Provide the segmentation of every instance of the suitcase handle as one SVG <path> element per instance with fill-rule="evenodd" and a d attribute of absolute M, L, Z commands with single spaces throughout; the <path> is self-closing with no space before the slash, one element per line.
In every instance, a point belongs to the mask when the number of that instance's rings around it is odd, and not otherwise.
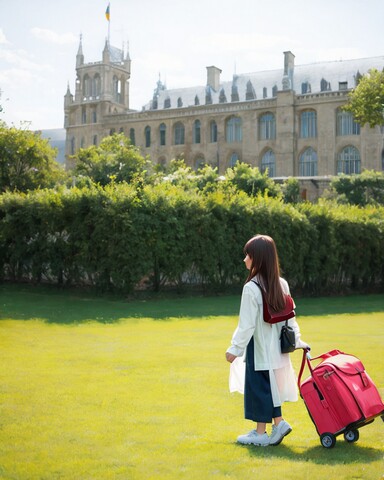
<path fill-rule="evenodd" d="M 298 376 L 297 382 L 299 390 L 300 391 L 301 378 L 304 370 L 305 364 L 307 363 L 309 368 L 312 374 L 312 368 L 310 363 L 311 357 L 309 353 L 309 349 L 305 348 L 303 348 L 303 353 L 302 360 L 299 373 Z"/>
<path fill-rule="evenodd" d="M 309 353 L 309 349 L 303 348 L 303 354 L 302 361 L 299 373 L 297 382 L 299 390 L 300 391 L 301 378 L 304 370 L 305 364 L 306 362 L 310 371 L 311 375 L 313 374 L 313 370 L 311 365 L 311 361 L 321 359 L 325 360 L 326 359 L 341 354 L 345 353 L 341 351 L 336 349 L 330 351 L 322 354 L 316 357 L 311 358 L 310 354 Z"/>
<path fill-rule="evenodd" d="M 330 351 L 329 351 L 311 359 L 312 360 L 321 359 L 325 359 L 341 354 L 345 353 L 339 350 L 335 349 Z"/>

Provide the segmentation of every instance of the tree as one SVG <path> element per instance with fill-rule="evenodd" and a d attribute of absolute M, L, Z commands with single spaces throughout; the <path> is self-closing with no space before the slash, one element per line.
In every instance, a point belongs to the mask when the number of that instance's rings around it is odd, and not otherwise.
<path fill-rule="evenodd" d="M 264 194 L 267 193 L 267 196 L 273 197 L 277 197 L 281 195 L 281 187 L 269 177 L 267 172 L 261 173 L 257 167 L 253 167 L 246 163 L 237 162 L 233 168 L 228 168 L 225 175 L 227 180 L 239 190 L 246 192 L 250 196 L 256 196 L 260 193 Z"/>
<path fill-rule="evenodd" d="M 384 125 L 384 71 L 380 72 L 376 69 L 372 69 L 365 75 L 361 79 L 357 86 L 349 95 L 349 101 L 345 107 L 345 110 L 350 111 L 358 122 L 363 125 L 368 124 L 372 127 L 379 125 Z"/>
<path fill-rule="evenodd" d="M 379 172 L 366 170 L 362 174 L 349 176 L 347 175 L 343 175 L 333 178 L 330 185 L 330 189 L 326 196 L 329 198 L 335 198 L 338 203 L 347 203 L 360 206 L 373 205 L 384 205 L 384 172 Z"/>
<path fill-rule="evenodd" d="M 0 123 L 0 193 L 8 190 L 21 192 L 41 188 L 49 188 L 66 178 L 65 170 L 59 165 L 55 159 L 56 155 L 56 149 L 52 148 L 47 140 L 42 138 L 39 134 L 29 130 L 18 129 L 14 127 L 8 128 L 5 123 Z"/>
<path fill-rule="evenodd" d="M 146 173 L 146 168 L 148 165 L 148 160 L 141 156 L 138 150 L 135 146 L 131 145 L 129 139 L 122 133 L 109 136 L 103 139 L 98 147 L 92 146 L 85 149 L 80 149 L 74 157 L 75 161 L 74 174 L 91 178 L 94 182 L 104 186 L 112 182 L 120 183 L 124 181 L 129 183 L 143 179 Z"/>

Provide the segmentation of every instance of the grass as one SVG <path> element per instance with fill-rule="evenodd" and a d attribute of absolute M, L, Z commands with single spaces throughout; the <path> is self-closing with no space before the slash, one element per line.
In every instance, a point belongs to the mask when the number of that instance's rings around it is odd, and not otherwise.
<path fill-rule="evenodd" d="M 228 393 L 228 366 L 223 357 L 237 322 L 239 296 L 207 298 L 203 297 L 166 299 L 130 302 L 116 299 L 104 299 L 24 287 L 3 287 L 0 291 L 0 478 L 10 480 L 104 480 L 239 479 L 256 477 L 260 479 L 355 479 L 374 480 L 383 478 L 384 427 L 380 419 L 361 429 L 359 442 L 350 445 L 339 436 L 334 450 L 324 449 L 302 401 L 284 405 L 284 415 L 295 429 L 279 447 L 260 448 L 239 446 L 235 442 L 237 435 L 251 429 L 253 424 L 243 419 L 242 395 Z M 384 372 L 382 367 L 384 304 L 384 295 L 297 300 L 303 338 L 312 345 L 313 356 L 336 347 L 361 358 L 383 396 Z M 291 355 L 297 372 L 302 354 L 297 352 Z"/>

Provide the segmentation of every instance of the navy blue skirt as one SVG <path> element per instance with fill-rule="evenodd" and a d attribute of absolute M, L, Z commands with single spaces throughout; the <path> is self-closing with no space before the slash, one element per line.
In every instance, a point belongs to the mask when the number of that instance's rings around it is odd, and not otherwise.
<path fill-rule="evenodd" d="M 273 402 L 269 375 L 269 371 L 254 371 L 254 342 L 252 337 L 247 347 L 246 356 L 246 369 L 245 378 L 244 401 L 244 406 L 245 418 L 257 422 L 268 423 L 272 423 L 272 419 L 281 416 L 281 407 L 274 407 Z"/>

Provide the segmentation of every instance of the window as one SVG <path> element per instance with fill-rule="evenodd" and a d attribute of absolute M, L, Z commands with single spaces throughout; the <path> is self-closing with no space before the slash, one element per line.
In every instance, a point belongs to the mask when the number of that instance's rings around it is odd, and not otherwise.
<path fill-rule="evenodd" d="M 101 79 L 99 74 L 96 74 L 93 79 L 92 84 L 92 97 L 97 99 L 100 97 L 101 91 Z"/>
<path fill-rule="evenodd" d="M 177 101 L 177 107 L 179 108 L 183 106 L 182 98 L 180 96 Z"/>
<path fill-rule="evenodd" d="M 348 82 L 339 82 L 339 90 L 347 90 L 348 88 Z"/>
<path fill-rule="evenodd" d="M 80 144 L 80 148 L 84 149 L 85 145 L 85 138 L 83 137 L 82 136 Z"/>
<path fill-rule="evenodd" d="M 224 88 L 222 88 L 219 95 L 219 103 L 226 103 L 227 101 L 227 100 Z"/>
<path fill-rule="evenodd" d="M 268 171 L 268 176 L 270 177 L 274 177 L 275 175 L 275 156 L 273 151 L 271 150 L 267 150 L 262 157 L 261 162 L 261 173 L 264 173 L 267 169 Z"/>
<path fill-rule="evenodd" d="M 263 98 L 267 98 L 267 87 L 263 87 Z"/>
<path fill-rule="evenodd" d="M 251 100 L 256 99 L 256 94 L 253 86 L 250 80 L 249 79 L 246 85 L 246 100 Z"/>
<path fill-rule="evenodd" d="M 198 144 L 202 143 L 201 142 L 201 124 L 200 120 L 196 120 L 194 123 L 193 132 L 193 143 Z"/>
<path fill-rule="evenodd" d="M 174 144 L 177 145 L 183 145 L 185 142 L 185 130 L 184 126 L 181 122 L 177 122 L 174 128 Z"/>
<path fill-rule="evenodd" d="M 151 143 L 151 129 L 148 125 L 147 127 L 146 125 L 144 133 L 145 139 L 145 146 L 146 148 L 150 147 Z"/>
<path fill-rule="evenodd" d="M 329 90 L 331 90 L 330 84 L 331 83 L 327 82 L 323 77 L 320 83 L 321 92 Z"/>
<path fill-rule="evenodd" d="M 95 147 L 96 145 L 97 147 L 98 139 L 97 135 L 94 135 L 93 138 L 93 144 Z"/>
<path fill-rule="evenodd" d="M 350 146 L 346 146 L 341 152 L 338 156 L 337 167 L 337 173 L 352 174 L 361 174 L 361 165 L 360 154 L 356 147 Z"/>
<path fill-rule="evenodd" d="M 237 117 L 231 117 L 231 118 L 227 120 L 226 127 L 226 141 L 229 143 L 237 142 L 241 142 L 242 140 L 242 123 L 241 118 Z"/>
<path fill-rule="evenodd" d="M 164 109 L 172 107 L 171 106 L 171 101 L 170 97 L 167 97 L 164 101 Z"/>
<path fill-rule="evenodd" d="M 92 123 L 97 123 L 97 113 L 96 109 L 93 109 L 92 112 Z"/>
<path fill-rule="evenodd" d="M 86 74 L 83 79 L 83 96 L 86 100 L 91 94 L 91 88 L 90 77 Z"/>
<path fill-rule="evenodd" d="M 87 119 L 86 112 L 86 108 L 84 105 L 82 108 L 82 117 L 81 122 L 82 124 L 86 124 Z"/>
<path fill-rule="evenodd" d="M 121 101 L 121 82 L 115 75 L 113 78 L 113 98 L 115 102 L 120 103 Z"/>
<path fill-rule="evenodd" d="M 239 160 L 239 155 L 235 152 L 233 153 L 232 154 L 230 158 L 230 168 L 233 168 Z"/>
<path fill-rule="evenodd" d="M 337 136 L 352 135 L 360 135 L 360 124 L 355 121 L 352 113 L 344 111 L 341 109 L 337 109 Z"/>
<path fill-rule="evenodd" d="M 317 176 L 318 174 L 317 164 L 318 164 L 316 151 L 313 148 L 309 147 L 302 153 L 299 159 L 299 176 Z"/>
<path fill-rule="evenodd" d="M 165 146 L 166 144 L 166 126 L 163 122 L 162 124 L 160 124 L 159 128 L 160 146 Z"/>
<path fill-rule="evenodd" d="M 278 88 L 276 84 L 274 87 L 273 85 L 272 92 L 272 97 L 276 97 L 277 96 Z"/>
<path fill-rule="evenodd" d="M 195 106 L 196 106 L 200 105 L 200 101 L 198 96 L 196 94 L 194 101 Z"/>
<path fill-rule="evenodd" d="M 310 138 L 317 137 L 317 116 L 316 111 L 312 110 L 308 110 L 301 113 L 300 120 L 300 134 L 301 138 Z"/>
<path fill-rule="evenodd" d="M 132 145 L 136 145 L 135 138 L 135 132 L 134 128 L 130 128 L 130 132 L 129 135 L 130 141 Z"/>
<path fill-rule="evenodd" d="M 276 123 L 275 116 L 271 113 L 262 114 L 259 120 L 259 139 L 262 140 L 275 139 L 276 137 Z"/>
<path fill-rule="evenodd" d="M 211 121 L 210 124 L 210 142 L 212 143 L 216 143 L 218 138 L 217 124 L 215 121 Z"/>
<path fill-rule="evenodd" d="M 310 86 L 309 82 L 303 82 L 301 85 L 301 92 L 302 94 L 306 94 L 311 93 L 311 84 Z"/>
<path fill-rule="evenodd" d="M 204 157 L 199 156 L 201 157 L 196 158 L 195 163 L 195 170 L 198 170 L 204 167 L 206 163 Z"/>

